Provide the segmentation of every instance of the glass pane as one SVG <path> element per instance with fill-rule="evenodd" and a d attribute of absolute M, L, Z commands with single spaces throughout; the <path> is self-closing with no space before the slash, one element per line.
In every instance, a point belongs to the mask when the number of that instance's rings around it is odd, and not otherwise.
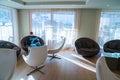
<path fill-rule="evenodd" d="M 63 36 L 66 37 L 66 43 L 70 45 L 73 43 L 74 30 L 76 29 L 74 27 L 75 23 L 74 25 L 75 17 L 75 12 L 71 11 L 49 11 L 45 12 L 43 11 L 40 11 L 36 12 L 31 12 L 31 19 L 32 23 L 31 21 L 32 25 L 31 23 L 32 27 L 32 32 L 33 30 L 34 34 L 44 39 L 44 42 L 45 40 L 47 44 L 48 40 L 55 40 L 59 41 L 61 37 L 59 36 Z"/>
<path fill-rule="evenodd" d="M 54 31 L 53 37 L 55 37 L 58 41 L 60 38 L 60 36 L 62 36 L 66 37 L 66 44 L 71 44 L 73 40 L 74 30 L 75 25 L 74 27 L 75 16 L 75 12 L 69 11 L 70 12 L 64 11 L 60 11 L 58 12 L 54 12 L 53 15 L 53 33 Z"/>
<path fill-rule="evenodd" d="M 12 20 L 12 13 L 10 9 L 4 8 L 0 6 L 0 40 L 4 40 L 8 41 L 13 42 L 13 33 Z"/>
<path fill-rule="evenodd" d="M 46 41 L 46 38 L 47 40 L 50 36 L 50 34 L 49 34 L 51 30 L 52 29 L 47 29 L 46 31 L 46 27 L 48 27 L 49 28 L 51 24 L 51 14 L 48 12 L 32 12 L 31 14 L 32 20 L 31 18 L 32 24 L 32 30 L 34 34 L 40 37 Z M 47 37 L 44 36 L 48 35 L 47 36 Z"/>
<path fill-rule="evenodd" d="M 99 42 L 100 46 L 103 46 L 105 42 L 106 42 L 113 39 L 120 39 L 120 34 L 119 36 L 120 32 L 120 12 L 102 12 L 101 15 L 100 23 L 99 34 Z"/>

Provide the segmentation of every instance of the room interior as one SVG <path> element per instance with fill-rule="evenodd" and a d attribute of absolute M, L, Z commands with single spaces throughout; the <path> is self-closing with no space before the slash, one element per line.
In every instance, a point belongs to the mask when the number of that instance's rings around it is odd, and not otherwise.
<path fill-rule="evenodd" d="M 0 0 L 0 8 L 4 10 L 4 9 L 8 9 L 12 10 L 13 32 L 13 43 L 21 48 L 21 41 L 25 36 L 29 35 L 29 31 L 33 31 L 31 17 L 32 12 L 47 11 L 45 12 L 50 11 L 51 13 L 57 11 L 65 11 L 76 11 L 75 17 L 74 30 L 75 35 L 72 36 L 72 38 L 68 36 L 63 48 L 58 52 L 56 53 L 59 58 L 60 56 L 60 59 L 54 59 L 50 60 L 50 57 L 47 57 L 45 61 L 44 60 L 45 67 L 40 70 L 46 74 L 39 73 L 39 71 L 37 71 L 27 76 L 27 75 L 32 69 L 27 65 L 22 56 L 23 53 L 24 55 L 24 50 L 21 50 L 21 53 L 18 58 L 17 61 L 16 67 L 12 77 L 11 80 L 97 80 L 96 71 L 96 63 L 98 59 L 102 54 L 101 54 L 104 50 L 103 51 L 103 46 L 99 45 L 100 49 L 98 53 L 94 56 L 90 57 L 83 56 L 78 53 L 75 47 L 75 42 L 78 38 L 87 37 L 93 40 L 99 44 L 99 39 L 100 31 L 99 31 L 101 23 L 100 21 L 101 19 L 101 13 L 104 12 L 110 12 L 108 11 L 116 12 L 120 12 L 120 4 L 119 6 L 120 1 L 118 0 Z M 112 63 L 116 65 L 113 70 L 111 67 L 111 71 L 119 76 L 120 74 L 120 69 L 115 70 L 117 65 L 117 68 L 120 64 L 119 63 L 119 56 L 116 61 L 116 59 L 111 59 L 107 58 L 107 61 L 113 60 L 111 64 L 109 62 L 108 64 L 113 66 Z M 72 39 L 70 43 L 70 47 L 69 45 L 67 45 L 69 39 Z M 1 36 L 0 39 L 2 40 Z M 118 23 L 119 25 L 119 20 Z M 0 25 L 1 27 L 1 22 Z M 53 33 L 48 33 L 51 34 Z M 68 34 L 63 34 L 66 35 Z M 46 45 L 46 40 L 45 43 Z"/>

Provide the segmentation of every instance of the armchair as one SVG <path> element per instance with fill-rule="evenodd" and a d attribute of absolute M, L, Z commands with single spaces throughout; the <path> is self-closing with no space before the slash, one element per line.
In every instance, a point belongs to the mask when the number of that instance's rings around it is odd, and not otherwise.
<path fill-rule="evenodd" d="M 12 77 L 14 73 L 17 61 L 16 52 L 15 50 L 11 49 L 0 48 L 0 80 L 11 80 Z"/>
<path fill-rule="evenodd" d="M 30 44 L 29 39 L 31 36 L 26 36 L 22 38 L 21 41 L 21 47 L 24 51 L 28 52 L 28 47 L 30 47 Z M 37 36 L 32 36 L 33 37 L 37 37 L 39 40 L 42 47 L 44 44 L 44 43 L 43 39 Z"/>
<path fill-rule="evenodd" d="M 59 47 L 57 47 L 53 46 L 58 44 L 53 44 L 51 45 L 55 48 L 51 49 L 48 49 L 48 54 L 52 54 L 52 56 L 48 56 L 52 58 L 49 60 L 56 59 L 61 59 L 55 55 L 57 53 L 62 49 L 65 43 L 65 37 L 61 37 L 62 39 L 60 43 Z"/>
<path fill-rule="evenodd" d="M 21 52 L 21 48 L 15 44 L 8 41 L 0 40 L 0 48 L 11 49 L 16 50 L 16 52 L 17 58 L 19 56 Z"/>
<path fill-rule="evenodd" d="M 85 57 L 91 57 L 99 53 L 100 49 L 99 45 L 98 44 L 98 43 L 93 40 L 89 38 L 80 38 L 76 40 L 75 43 L 75 47 L 78 54 L 80 54 Z"/>
<path fill-rule="evenodd" d="M 41 72 L 42 74 L 43 72 L 39 70 L 41 69 L 45 66 L 44 63 L 45 59 L 46 61 L 47 55 L 47 47 L 45 44 L 44 46 L 34 47 L 30 47 L 29 50 L 29 54 L 27 55 L 22 54 L 22 56 L 25 62 L 30 66 L 31 66 L 31 68 L 35 69 L 26 75 L 29 75 L 34 72 L 37 71 Z"/>
<path fill-rule="evenodd" d="M 96 72 L 97 80 L 120 80 L 120 78 L 117 77 L 108 67 L 105 60 L 104 56 L 100 57 L 97 61 L 96 66 Z"/>
<path fill-rule="evenodd" d="M 113 53 L 116 52 L 120 53 L 120 40 L 111 40 L 107 42 L 106 42 L 103 47 L 105 52 L 109 52 Z"/>

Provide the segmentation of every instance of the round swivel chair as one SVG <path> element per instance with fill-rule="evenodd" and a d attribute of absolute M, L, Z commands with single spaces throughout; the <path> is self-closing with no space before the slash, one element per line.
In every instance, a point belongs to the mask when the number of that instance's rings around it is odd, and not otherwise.
<path fill-rule="evenodd" d="M 21 43 L 21 47 L 24 51 L 28 52 L 28 48 L 30 45 L 29 39 L 31 36 L 26 36 L 22 38 Z M 41 46 L 45 44 L 44 43 L 43 39 L 37 36 L 32 36 L 33 37 L 37 37 L 37 39 L 39 39 Z"/>
<path fill-rule="evenodd" d="M 3 48 L 0 48 L 0 80 L 12 80 L 12 78 L 14 74 L 17 63 L 16 50 Z"/>
<path fill-rule="evenodd" d="M 0 40 L 0 48 L 3 48 L 16 50 L 16 52 L 17 58 L 19 56 L 21 52 L 21 48 L 15 44 L 11 42 L 2 40 Z"/>
<path fill-rule="evenodd" d="M 85 57 L 91 57 L 98 54 L 100 50 L 100 48 L 98 44 L 98 43 L 93 40 L 89 38 L 80 38 L 76 40 L 75 43 L 76 50 L 78 54 L 80 54 Z"/>
<path fill-rule="evenodd" d="M 120 53 L 120 40 L 111 40 L 109 41 L 108 41 L 104 44 L 103 49 L 104 47 L 104 52 L 109 52 L 113 53 L 116 52 Z"/>

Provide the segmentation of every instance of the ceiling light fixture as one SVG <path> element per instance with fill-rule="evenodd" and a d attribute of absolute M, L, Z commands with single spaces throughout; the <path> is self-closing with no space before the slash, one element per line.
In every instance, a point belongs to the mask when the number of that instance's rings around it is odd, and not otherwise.
<path fill-rule="evenodd" d="M 33 2 L 35 1 L 31 2 L 25 2 L 22 0 L 10 0 L 17 3 L 18 3 L 22 5 L 85 5 L 86 3 L 87 1 L 88 3 L 88 0 L 74 1 L 43 1 Z"/>

